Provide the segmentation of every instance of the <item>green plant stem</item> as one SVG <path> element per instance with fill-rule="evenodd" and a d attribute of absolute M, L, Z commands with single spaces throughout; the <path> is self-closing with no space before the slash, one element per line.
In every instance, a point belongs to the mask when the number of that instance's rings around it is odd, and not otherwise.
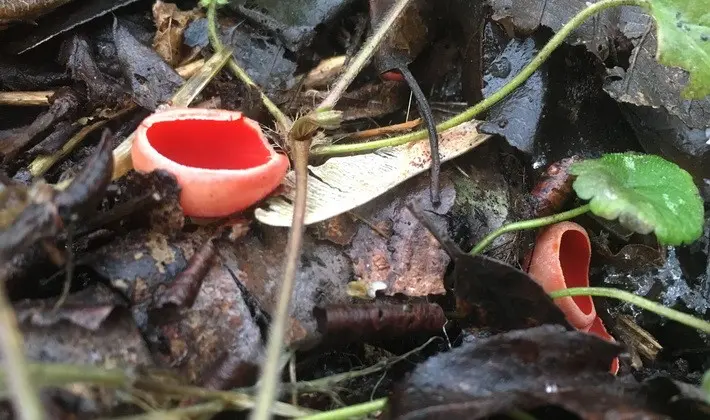
<path fill-rule="evenodd" d="M 0 350 L 2 354 L 2 362 L 10 395 L 17 418 L 23 420 L 45 420 L 45 414 L 38 393 L 38 387 L 33 383 L 24 352 L 23 340 L 18 328 L 17 322 L 14 312 L 5 292 L 4 281 L 0 286 Z"/>
<path fill-rule="evenodd" d="M 249 76 L 239 65 L 232 56 L 228 63 L 230 68 L 237 78 L 250 87 L 258 92 L 262 102 L 267 109 L 275 119 L 282 133 L 288 133 L 292 124 L 292 120 L 275 105 L 261 90 L 253 81 Z M 211 1 L 207 7 L 208 33 L 210 41 L 214 50 L 219 51 L 224 48 L 219 36 L 217 28 L 216 10 L 218 1 Z"/>
<path fill-rule="evenodd" d="M 371 401 L 366 403 L 354 405 L 312 415 L 300 418 L 300 420 L 334 420 L 349 419 L 354 417 L 363 416 L 383 409 L 386 405 L 387 400 L 385 397 L 380 399 Z"/>
<path fill-rule="evenodd" d="M 603 0 L 590 5 L 576 15 L 556 33 L 529 64 L 521 70 L 521 72 L 500 89 L 487 98 L 450 119 L 437 125 L 437 131 L 442 132 L 472 119 L 492 107 L 520 86 L 548 59 L 552 52 L 560 46 L 566 37 L 590 17 L 606 9 L 621 6 L 636 6 L 647 7 L 649 0 Z M 381 148 L 392 147 L 427 138 L 427 130 L 421 130 L 409 134 L 363 143 L 336 145 L 326 145 L 312 148 L 311 157 L 329 157 L 345 155 L 370 153 Z"/>
<path fill-rule="evenodd" d="M 696 329 L 705 333 L 710 334 L 710 323 L 693 316 L 664 306 L 660 304 L 645 298 L 628 292 L 613 288 L 591 287 L 581 287 L 579 288 L 570 288 L 551 292 L 550 295 L 553 299 L 571 296 L 592 296 L 612 298 L 624 301 L 682 324 Z"/>
<path fill-rule="evenodd" d="M 587 204 L 580 207 L 564 212 L 540 218 L 521 221 L 505 225 L 487 235 L 473 247 L 469 253 L 471 255 L 477 255 L 490 245 L 496 238 L 506 233 L 514 231 L 533 229 L 549 225 L 571 219 L 590 211 L 590 205 Z"/>

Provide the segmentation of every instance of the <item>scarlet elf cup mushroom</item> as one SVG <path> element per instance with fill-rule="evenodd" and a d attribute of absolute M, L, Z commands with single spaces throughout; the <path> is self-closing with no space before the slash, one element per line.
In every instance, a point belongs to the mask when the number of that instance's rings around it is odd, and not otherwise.
<path fill-rule="evenodd" d="M 131 151 L 133 166 L 138 172 L 149 172 L 160 168 L 173 174 L 181 188 L 180 202 L 185 215 L 196 217 L 222 217 L 247 209 L 273 192 L 285 177 L 289 164 L 288 158 L 274 150 L 259 127 L 258 123 L 243 116 L 240 112 L 214 109 L 186 108 L 174 108 L 148 116 L 138 127 Z"/>
<path fill-rule="evenodd" d="M 546 227 L 538 237 L 530 261 L 529 274 L 548 293 L 572 287 L 589 287 L 589 268 L 591 257 L 591 245 L 589 237 L 585 229 L 576 223 L 565 221 Z M 597 315 L 593 301 L 590 296 L 577 296 L 557 298 L 555 302 L 565 315 L 570 324 L 577 329 L 597 336 L 608 341 L 614 341 L 613 337 L 608 333 L 601 319 Z M 618 372 L 619 366 L 618 358 L 614 358 L 610 371 L 614 374 Z"/>

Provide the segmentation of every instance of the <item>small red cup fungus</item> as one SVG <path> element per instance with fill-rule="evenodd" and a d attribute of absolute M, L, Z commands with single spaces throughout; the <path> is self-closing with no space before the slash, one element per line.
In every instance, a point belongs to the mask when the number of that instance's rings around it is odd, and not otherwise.
<path fill-rule="evenodd" d="M 541 285 L 547 293 L 573 287 L 589 287 L 589 267 L 591 259 L 591 242 L 585 229 L 576 223 L 565 221 L 547 227 L 539 234 L 531 257 L 528 272 L 533 279 Z M 572 326 L 581 331 L 596 335 L 607 341 L 615 341 L 605 328 L 602 321 L 597 315 L 593 301 L 590 296 L 575 296 L 555 299 L 555 303 L 561 309 Z M 618 358 L 614 358 L 610 371 L 615 374 L 618 372 L 619 364 Z"/>
<path fill-rule="evenodd" d="M 180 201 L 185 215 L 197 217 L 223 217 L 248 208 L 267 196 L 281 183 L 288 169 L 289 162 L 287 157 L 276 152 L 268 142 L 257 123 L 238 112 L 224 110 L 192 108 L 174 108 L 148 116 L 138 127 L 131 153 L 134 168 L 140 172 L 149 172 L 156 169 L 163 169 L 173 174 L 181 187 Z"/>
<path fill-rule="evenodd" d="M 399 72 L 395 70 L 391 70 L 383 73 L 380 76 L 383 80 L 390 81 L 402 82 L 405 81 L 404 76 Z"/>
<path fill-rule="evenodd" d="M 550 226 L 543 230 L 537 239 L 528 272 L 543 288 L 547 293 L 570 287 L 589 287 L 588 273 L 591 256 L 591 244 L 585 229 L 573 222 L 562 222 Z M 557 299 L 555 301 L 565 314 L 570 322 L 575 328 L 586 331 L 592 324 L 596 316 L 594 304 L 590 296 L 576 296 Z"/>
<path fill-rule="evenodd" d="M 597 316 L 587 332 L 591 334 L 595 335 L 607 341 L 612 342 L 616 341 L 608 332 L 605 327 L 601 319 Z M 613 374 L 617 374 L 619 370 L 619 358 L 614 358 L 611 365 L 610 372 Z"/>

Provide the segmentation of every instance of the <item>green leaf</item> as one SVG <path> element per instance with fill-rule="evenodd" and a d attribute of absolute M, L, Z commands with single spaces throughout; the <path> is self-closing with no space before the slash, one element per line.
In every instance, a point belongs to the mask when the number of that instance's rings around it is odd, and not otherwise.
<path fill-rule="evenodd" d="M 649 0 L 650 11 L 656 21 L 658 43 L 656 55 L 657 61 L 664 65 L 681 67 L 690 73 L 689 81 L 681 95 L 688 99 L 701 99 L 710 94 L 710 6 L 706 0 Z"/>
<path fill-rule="evenodd" d="M 577 177 L 572 186 L 579 197 L 590 201 L 590 209 L 596 215 L 611 220 L 618 219 L 621 224 L 634 231 L 642 234 L 655 233 L 660 243 L 668 245 L 677 245 L 693 242 L 701 236 L 704 222 L 704 212 L 703 201 L 691 176 L 677 165 L 658 156 L 632 153 L 618 153 L 605 155 L 599 159 L 587 160 L 572 165 L 569 171 Z"/>

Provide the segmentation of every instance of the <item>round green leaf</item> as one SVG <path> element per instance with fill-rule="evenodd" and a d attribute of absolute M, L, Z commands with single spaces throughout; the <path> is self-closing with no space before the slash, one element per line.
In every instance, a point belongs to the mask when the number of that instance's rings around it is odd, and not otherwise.
<path fill-rule="evenodd" d="M 701 236 L 704 222 L 704 206 L 697 187 L 688 173 L 675 164 L 657 156 L 632 153 L 605 154 L 601 159 L 586 160 L 573 165 L 569 171 L 577 177 L 572 187 L 579 197 L 590 201 L 590 209 L 596 215 L 611 220 L 618 219 L 621 224 L 634 231 L 642 234 L 655 233 L 660 243 L 668 245 L 677 245 L 693 242 Z"/>
<path fill-rule="evenodd" d="M 657 22 L 657 34 L 658 42 L 656 56 L 657 60 L 664 65 L 681 67 L 689 72 L 689 81 L 683 92 L 684 98 L 701 99 L 710 94 L 710 4 L 705 0 L 648 0 L 649 10 Z"/>

